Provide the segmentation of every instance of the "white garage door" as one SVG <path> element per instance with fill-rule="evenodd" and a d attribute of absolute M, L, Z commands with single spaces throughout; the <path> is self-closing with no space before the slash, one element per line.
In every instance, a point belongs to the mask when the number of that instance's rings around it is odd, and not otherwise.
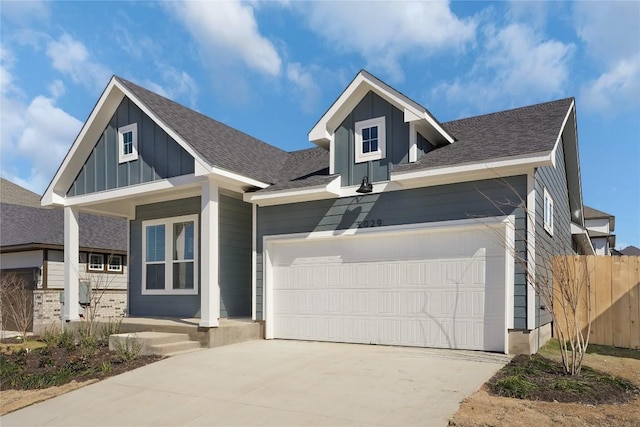
<path fill-rule="evenodd" d="M 272 292 L 267 322 L 274 338 L 498 351 L 505 351 L 505 276 L 507 272 L 504 247 L 487 227 L 472 227 L 449 229 L 426 229 L 409 232 L 369 232 L 364 235 L 270 242 L 267 292 Z"/>

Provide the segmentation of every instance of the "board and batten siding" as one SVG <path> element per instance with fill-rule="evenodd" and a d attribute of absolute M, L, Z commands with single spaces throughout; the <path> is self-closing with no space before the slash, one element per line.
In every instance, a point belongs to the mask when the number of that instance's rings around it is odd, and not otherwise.
<path fill-rule="evenodd" d="M 194 159 L 174 140 L 137 106 L 131 101 L 125 97 L 120 104 L 67 193 L 67 196 L 76 196 L 174 177 L 194 173 Z M 138 159 L 118 164 L 118 128 L 128 125 L 137 122 Z"/>
<path fill-rule="evenodd" d="M 546 267 L 550 265 L 551 257 L 555 255 L 572 254 L 571 214 L 569 200 L 566 173 L 563 142 L 561 140 L 556 151 L 556 165 L 537 168 L 535 175 L 536 205 L 536 276 L 538 281 L 540 277 L 552 278 L 552 272 Z M 554 207 L 553 220 L 553 236 L 544 229 L 544 192 L 546 188 L 553 200 Z M 551 307 L 541 310 L 540 296 L 536 295 L 536 327 L 552 322 Z"/>
<path fill-rule="evenodd" d="M 514 215 L 516 219 L 516 247 L 524 250 L 526 243 L 520 239 L 526 237 L 526 215 L 522 206 L 516 206 L 510 201 L 526 199 L 526 176 L 517 176 L 499 180 L 487 180 L 343 198 L 290 204 L 258 208 L 256 291 L 257 319 L 263 319 L 262 305 L 263 291 L 263 236 L 341 230 L 358 227 L 358 221 L 381 221 L 382 226 L 402 225 L 495 216 Z M 514 328 L 519 329 L 526 329 L 526 281 L 524 273 L 516 269 L 515 275 L 514 318 Z"/>
<path fill-rule="evenodd" d="M 250 317 L 252 309 L 252 209 L 251 204 L 245 202 L 240 199 L 221 194 L 219 209 L 219 244 L 220 250 L 219 261 L 221 317 Z"/>
<path fill-rule="evenodd" d="M 236 317 L 249 316 L 251 312 L 251 275 L 252 219 L 251 205 L 231 195 L 226 195 L 221 192 L 219 199 L 219 262 L 221 317 Z M 199 219 L 198 230 L 202 230 L 200 217 L 201 201 L 200 197 L 190 198 L 138 206 L 136 210 L 136 219 L 130 222 L 130 258 L 129 293 L 130 315 L 139 316 L 199 317 L 201 304 L 200 289 L 202 276 L 198 273 L 198 295 L 142 295 L 142 221 L 186 215 L 197 214 Z M 201 264 L 206 261 L 201 259 L 201 236 L 198 236 L 198 271 L 201 271 Z"/>
<path fill-rule="evenodd" d="M 392 165 L 397 164 L 408 163 L 409 141 L 409 124 L 404 122 L 404 113 L 374 93 L 370 91 L 358 104 L 335 131 L 335 173 L 341 174 L 341 186 L 358 185 L 364 176 L 368 176 L 371 183 L 388 180 Z M 355 147 L 354 136 L 355 122 L 385 116 L 386 140 L 386 158 L 378 160 L 359 163 L 355 163 Z"/>

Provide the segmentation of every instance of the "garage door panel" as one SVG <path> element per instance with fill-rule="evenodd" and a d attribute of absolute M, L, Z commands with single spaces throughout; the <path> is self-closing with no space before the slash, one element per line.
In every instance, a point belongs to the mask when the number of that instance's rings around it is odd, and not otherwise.
<path fill-rule="evenodd" d="M 505 297 L 504 288 L 505 261 L 504 252 L 485 232 L 476 230 L 388 236 L 381 232 L 379 236 L 355 237 L 276 244 L 271 248 L 274 337 L 312 340 L 488 350 L 503 351 L 505 327 L 504 310 Z"/>

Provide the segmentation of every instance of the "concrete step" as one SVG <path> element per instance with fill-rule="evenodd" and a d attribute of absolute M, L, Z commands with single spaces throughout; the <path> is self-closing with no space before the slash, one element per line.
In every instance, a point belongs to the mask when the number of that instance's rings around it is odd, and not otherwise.
<path fill-rule="evenodd" d="M 199 342 L 193 341 L 182 341 L 180 342 L 176 342 L 164 344 L 152 345 L 148 348 L 151 354 L 166 356 L 172 356 L 185 353 L 194 351 L 202 348 Z"/>
<path fill-rule="evenodd" d="M 112 334 L 109 339 L 109 350 L 116 351 L 118 347 L 127 346 L 139 347 L 140 351 L 140 355 L 168 355 L 179 352 L 196 349 L 202 347 L 199 341 L 190 341 L 188 334 L 160 332 L 135 332 L 133 333 Z"/>

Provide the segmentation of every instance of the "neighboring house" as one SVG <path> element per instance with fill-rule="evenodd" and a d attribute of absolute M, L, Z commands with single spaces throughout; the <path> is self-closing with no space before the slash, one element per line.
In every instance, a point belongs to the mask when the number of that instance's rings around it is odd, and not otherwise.
<path fill-rule="evenodd" d="M 612 255 L 615 245 L 615 236 L 613 233 L 615 229 L 615 216 L 599 210 L 584 205 L 584 214 L 585 226 L 587 230 L 596 254 L 597 255 Z"/>
<path fill-rule="evenodd" d="M 584 228 L 574 100 L 567 99 L 440 124 L 427 109 L 362 70 L 311 130 L 308 138 L 317 147 L 288 153 L 118 77 L 113 76 L 42 198 L 44 205 L 65 207 L 65 259 L 78 260 L 79 211 L 121 216 L 129 221 L 129 312 L 131 316 L 199 317 L 201 327 L 216 327 L 223 317 L 249 317 L 265 323 L 265 337 L 485 350 L 503 352 L 531 352 L 550 335 L 550 317 L 516 259 L 523 256 L 539 278 L 544 274 L 544 253 L 594 253 Z M 76 301 L 75 262 L 66 263 L 68 301 Z M 64 306 L 66 320 L 78 318 L 77 303 Z"/>
<path fill-rule="evenodd" d="M 64 266 L 64 213 L 62 209 L 47 209 L 40 207 L 40 196 L 4 179 L 0 179 L 0 269 L 3 277 L 13 274 L 23 277 L 34 292 L 34 331 L 39 332 L 60 318 L 60 294 L 65 285 Z M 82 285 L 77 287 L 79 292 L 89 284 L 101 297 L 101 309 L 98 315 L 111 316 L 121 316 L 126 314 L 127 261 L 126 250 L 126 221 L 82 213 L 80 220 L 82 231 L 79 236 L 79 247 L 77 269 L 77 276 Z M 78 309 L 80 315 L 85 305 Z"/>
<path fill-rule="evenodd" d="M 631 256 L 640 256 L 640 248 L 633 246 L 628 246 L 620 251 L 616 251 L 616 255 Z"/>

